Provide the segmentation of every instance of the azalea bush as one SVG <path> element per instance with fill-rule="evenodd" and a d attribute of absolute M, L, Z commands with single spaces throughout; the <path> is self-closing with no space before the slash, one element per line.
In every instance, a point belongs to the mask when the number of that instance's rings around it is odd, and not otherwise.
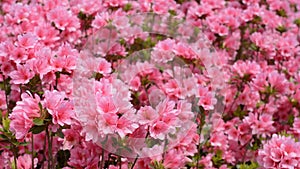
<path fill-rule="evenodd" d="M 250 169 L 261 168 L 300 168 L 300 70 L 300 0 L 294 0 L 137 0 L 24 0 L 18 1 L 0 0 L 0 168 L 25 169 L 34 168 L 141 169 L 166 169 L 191 168 L 195 169 L 232 168 Z"/>

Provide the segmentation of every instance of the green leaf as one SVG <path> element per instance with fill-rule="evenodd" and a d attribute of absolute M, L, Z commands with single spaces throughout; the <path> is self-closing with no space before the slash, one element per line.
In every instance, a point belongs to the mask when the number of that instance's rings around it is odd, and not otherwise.
<path fill-rule="evenodd" d="M 174 16 L 176 16 L 176 11 L 174 10 L 169 10 L 169 13 Z"/>
<path fill-rule="evenodd" d="M 22 142 L 18 144 L 21 146 L 25 146 L 29 145 L 29 142 Z"/>
<path fill-rule="evenodd" d="M 44 125 L 44 120 L 40 118 L 35 118 L 33 121 L 33 122 L 36 126 L 40 126 Z"/>
<path fill-rule="evenodd" d="M 61 138 L 64 138 L 64 133 L 63 135 L 62 129 L 59 129 L 56 133 L 57 136 Z"/>
<path fill-rule="evenodd" d="M 67 163 L 70 157 L 70 151 L 68 150 L 59 150 L 56 155 L 57 163 L 58 161 L 57 166 L 58 168 L 62 168 L 68 165 L 67 164 Z"/>
<path fill-rule="evenodd" d="M 294 24 L 296 24 L 299 28 L 300 26 L 300 18 L 294 20 Z"/>
<path fill-rule="evenodd" d="M 212 160 L 214 165 L 220 167 L 223 163 L 224 165 L 224 161 L 222 155 L 222 151 L 221 150 L 217 150 L 216 154 L 212 157 Z"/>
<path fill-rule="evenodd" d="M 279 25 L 276 29 L 278 32 L 283 33 L 287 31 L 287 28 L 281 25 L 280 27 Z"/>
<path fill-rule="evenodd" d="M 165 168 L 161 162 L 155 161 L 154 162 L 153 161 L 151 165 L 150 163 L 150 168 L 155 169 L 165 169 Z"/>
<path fill-rule="evenodd" d="M 34 134 L 38 134 L 45 130 L 46 126 L 44 125 L 42 126 L 34 126 L 29 130 Z"/>
<path fill-rule="evenodd" d="M 294 123 L 295 116 L 290 114 L 288 117 L 288 119 L 287 123 L 292 127 Z"/>
<path fill-rule="evenodd" d="M 9 140 L 9 139 L 6 135 L 2 134 L 0 134 L 0 137 L 1 141 L 4 140 Z"/>
<path fill-rule="evenodd" d="M 132 4 L 128 3 L 124 6 L 123 10 L 124 8 L 124 11 L 128 12 L 129 11 L 132 9 Z"/>
<path fill-rule="evenodd" d="M 2 124 L 5 131 L 9 131 L 10 121 L 10 119 L 8 118 L 2 118 Z"/>
<path fill-rule="evenodd" d="M 286 11 L 283 9 L 278 9 L 280 10 L 276 10 L 276 14 L 282 17 L 287 17 Z"/>
<path fill-rule="evenodd" d="M 251 162 L 244 163 L 237 166 L 237 168 L 242 169 L 257 169 L 259 167 L 258 163 L 254 162 L 251 161 Z"/>

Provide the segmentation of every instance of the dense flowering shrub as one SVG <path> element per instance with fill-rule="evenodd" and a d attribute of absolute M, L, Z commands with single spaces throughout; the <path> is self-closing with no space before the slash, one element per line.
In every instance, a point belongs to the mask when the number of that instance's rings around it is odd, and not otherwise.
<path fill-rule="evenodd" d="M 110 168 L 134 169 L 221 168 L 299 168 L 300 111 L 300 0 L 294 0 L 136 0 L 5 0 L 0 0 L 0 168 L 26 169 L 33 168 Z M 144 22 L 151 23 L 153 29 L 148 29 Z M 154 20 L 154 16 L 161 16 L 161 21 Z M 152 13 L 156 15 L 144 15 L 140 13 Z M 181 35 L 181 41 L 176 37 L 177 33 Z M 162 34 L 154 34 L 153 30 Z M 175 18 L 181 22 L 168 18 Z"/>

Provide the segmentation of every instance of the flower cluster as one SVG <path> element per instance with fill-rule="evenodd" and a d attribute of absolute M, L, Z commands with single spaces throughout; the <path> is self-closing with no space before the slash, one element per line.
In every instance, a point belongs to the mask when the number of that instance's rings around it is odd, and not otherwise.
<path fill-rule="evenodd" d="M 204 168 L 299 168 L 300 108 L 300 0 L 292 0 L 136 0 L 2 0 L 0 4 L 0 168 L 11 169 L 48 168 L 99 168 L 164 169 L 191 168 L 195 169 Z"/>
<path fill-rule="evenodd" d="M 274 134 L 270 140 L 264 145 L 262 149 L 258 151 L 258 161 L 263 167 L 268 168 L 298 168 L 300 167 L 298 162 L 300 157 L 299 154 L 299 150 L 297 147 L 299 146 L 299 142 L 295 142 L 292 138 L 281 136 Z"/>

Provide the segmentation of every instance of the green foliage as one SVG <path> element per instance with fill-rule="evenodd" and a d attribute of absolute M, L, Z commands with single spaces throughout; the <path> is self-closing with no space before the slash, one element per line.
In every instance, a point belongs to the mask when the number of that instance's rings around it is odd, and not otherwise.
<path fill-rule="evenodd" d="M 165 168 L 161 162 L 155 161 L 153 162 L 152 163 L 150 166 L 151 169 L 165 169 Z"/>
<path fill-rule="evenodd" d="M 255 136 L 254 135 L 253 141 L 251 147 L 249 144 L 248 149 L 255 151 L 259 149 L 260 147 L 261 149 L 262 142 L 262 138 L 258 138 Z"/>
<path fill-rule="evenodd" d="M 91 28 L 91 24 L 94 18 L 94 16 L 92 15 L 88 15 L 84 13 L 81 11 L 80 11 L 77 16 L 82 22 L 81 21 L 81 26 L 82 30 L 86 30 L 90 28 Z"/>
<path fill-rule="evenodd" d="M 33 119 L 33 121 L 34 125 L 39 126 L 45 125 L 44 124 L 44 120 L 40 118 L 37 118 Z"/>
<path fill-rule="evenodd" d="M 38 134 L 42 132 L 46 129 L 46 125 L 43 125 L 39 126 L 34 126 L 30 129 L 30 133 L 31 132 L 34 134 Z"/>
<path fill-rule="evenodd" d="M 244 105 L 239 105 L 235 111 L 234 110 L 233 115 L 236 117 L 240 117 L 238 118 L 243 119 L 243 117 L 248 113 L 243 110 Z"/>
<path fill-rule="evenodd" d="M 276 10 L 276 14 L 282 17 L 287 17 L 287 14 L 285 10 L 283 9 L 278 9 L 280 10 Z"/>
<path fill-rule="evenodd" d="M 294 24 L 296 24 L 299 28 L 300 26 L 300 18 L 298 18 L 294 20 Z"/>
<path fill-rule="evenodd" d="M 224 164 L 225 161 L 224 160 L 222 156 L 222 151 L 221 150 L 217 150 L 215 154 L 212 158 L 212 163 L 213 161 L 214 166 L 219 167 Z"/>
<path fill-rule="evenodd" d="M 287 124 L 292 127 L 294 122 L 295 116 L 291 114 L 289 115 L 288 116 Z"/>
<path fill-rule="evenodd" d="M 127 12 L 131 10 L 132 8 L 132 4 L 128 3 L 123 7 L 123 10 Z"/>
<path fill-rule="evenodd" d="M 6 117 L 2 117 L 2 124 L 4 131 L 9 131 L 10 121 L 10 119 Z"/>
<path fill-rule="evenodd" d="M 56 157 L 57 161 L 57 165 L 56 168 L 62 168 L 68 165 L 67 164 L 67 163 L 70 157 L 70 151 L 68 150 L 59 150 L 57 153 Z"/>
<path fill-rule="evenodd" d="M 280 27 L 279 25 L 276 29 L 276 31 L 281 32 L 279 33 L 283 33 L 287 31 L 287 28 L 281 25 Z"/>
<path fill-rule="evenodd" d="M 253 161 L 245 163 L 244 163 L 237 166 L 238 169 L 257 169 L 259 166 L 257 162 L 251 162 Z"/>

